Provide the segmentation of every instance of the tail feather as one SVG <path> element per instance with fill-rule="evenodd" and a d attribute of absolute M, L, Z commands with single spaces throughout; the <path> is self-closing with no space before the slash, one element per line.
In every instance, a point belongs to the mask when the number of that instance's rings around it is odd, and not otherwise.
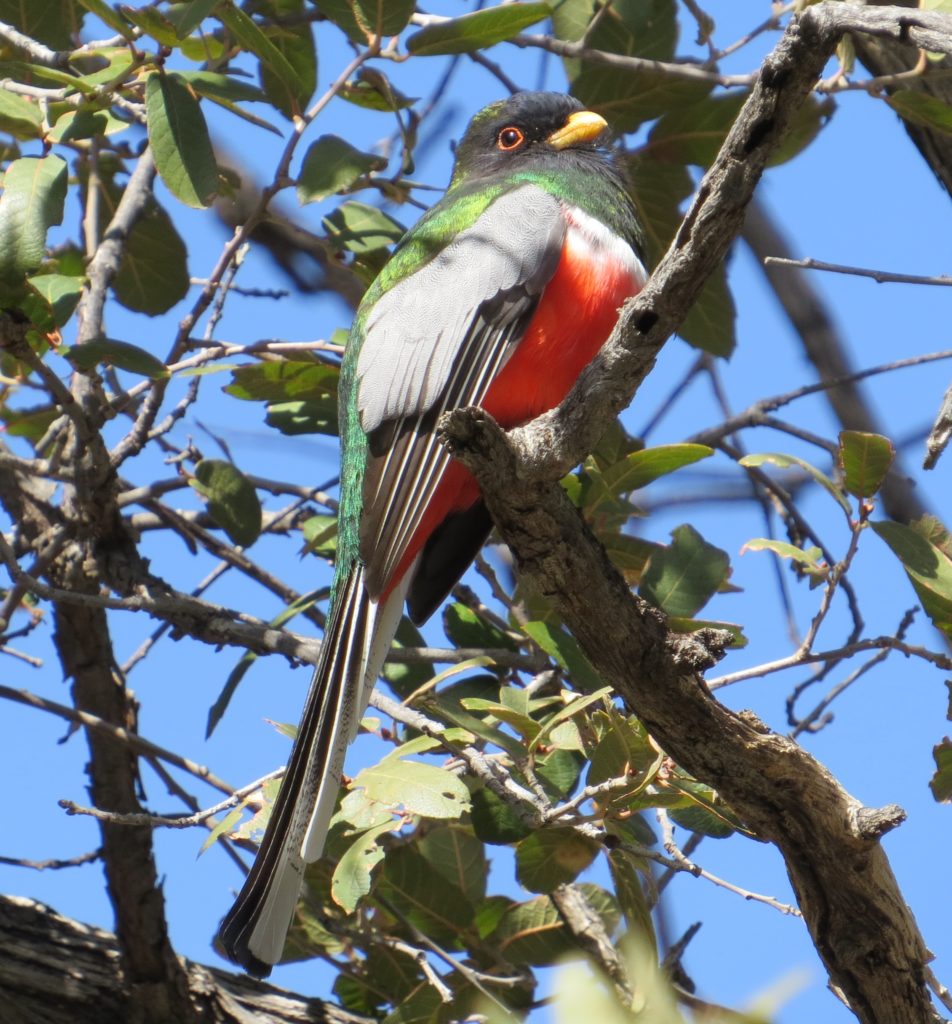
<path fill-rule="evenodd" d="M 380 606 L 365 590 L 362 567 L 356 566 L 340 583 L 288 766 L 258 855 L 233 906 L 220 926 L 219 937 L 228 957 L 256 976 L 265 977 L 280 958 L 303 881 L 305 865 L 320 857 L 334 808 L 346 749 L 353 738 L 401 617 L 405 586 L 397 587 Z"/>

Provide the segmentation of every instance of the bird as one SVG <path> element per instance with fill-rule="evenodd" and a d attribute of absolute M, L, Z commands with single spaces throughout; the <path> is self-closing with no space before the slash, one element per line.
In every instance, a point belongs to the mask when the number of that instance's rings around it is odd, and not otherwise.
<path fill-rule="evenodd" d="M 642 231 L 625 175 L 606 146 L 607 121 L 573 97 L 555 92 L 523 92 L 489 105 L 474 116 L 457 147 L 448 190 L 405 235 L 359 305 L 345 350 L 340 377 L 341 465 L 337 560 L 324 639 L 286 772 L 254 863 L 218 934 L 226 956 L 254 976 L 265 977 L 280 959 L 308 863 L 320 858 L 341 782 L 342 764 L 404 611 L 419 625 L 437 609 L 487 540 L 493 526 L 474 477 L 443 448 L 436 434 L 444 412 L 476 405 L 509 430 L 557 406 L 612 332 L 621 307 L 646 282 Z"/>

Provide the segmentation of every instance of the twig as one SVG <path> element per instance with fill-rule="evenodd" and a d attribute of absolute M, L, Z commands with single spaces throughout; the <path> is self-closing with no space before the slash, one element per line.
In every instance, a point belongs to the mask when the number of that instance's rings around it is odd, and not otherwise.
<path fill-rule="evenodd" d="M 763 259 L 765 264 L 837 273 L 847 275 L 869 278 L 879 283 L 896 283 L 924 285 L 952 286 L 952 276 L 946 275 L 929 276 L 905 274 L 831 263 L 812 258 L 796 259 L 774 256 L 768 256 Z"/>
<path fill-rule="evenodd" d="M 25 690 L 17 690 L 0 684 L 0 699 L 5 699 L 44 711 L 111 736 L 137 753 L 156 757 L 181 769 L 229 795 L 235 790 L 214 774 L 208 768 L 157 745 L 139 735 L 119 726 L 114 725 L 94 715 L 44 698 Z"/>
<path fill-rule="evenodd" d="M 97 849 L 75 857 L 66 859 L 50 859 L 39 861 L 0 856 L 0 864 L 17 867 L 23 867 L 39 871 L 48 870 L 57 870 L 86 865 L 102 858 L 102 851 Z"/>
<path fill-rule="evenodd" d="M 98 820 L 125 826 L 144 826 L 183 829 L 205 824 L 211 818 L 242 803 L 247 796 L 260 789 L 269 781 L 283 776 L 286 768 L 282 767 L 237 790 L 229 797 L 214 806 L 186 815 L 156 815 L 145 813 L 125 813 L 104 811 L 98 808 L 80 805 L 68 799 L 60 799 L 57 804 L 70 815 L 84 815 L 93 817 Z"/>
<path fill-rule="evenodd" d="M 713 690 L 742 681 L 805 665 L 830 661 L 842 661 L 862 652 L 887 648 L 907 656 L 918 657 L 945 671 L 952 671 L 952 657 L 902 642 L 890 635 L 856 641 L 835 649 L 819 652 L 795 653 L 789 656 L 707 680 L 707 685 Z"/>
<path fill-rule="evenodd" d="M 688 859 L 678 846 L 674 839 L 674 826 L 666 810 L 662 808 L 655 808 L 656 817 L 662 830 L 664 846 L 671 857 L 686 871 L 698 877 L 702 877 L 716 885 L 743 897 L 745 900 L 759 902 L 772 907 L 786 915 L 800 917 L 801 913 L 797 908 L 769 896 L 745 889 L 714 875 Z"/>

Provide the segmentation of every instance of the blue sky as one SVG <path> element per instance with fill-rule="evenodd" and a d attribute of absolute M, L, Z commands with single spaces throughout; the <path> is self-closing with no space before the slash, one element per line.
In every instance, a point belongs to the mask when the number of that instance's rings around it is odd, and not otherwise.
<path fill-rule="evenodd" d="M 803 155 L 768 173 L 759 192 L 802 256 L 910 273 L 948 273 L 952 218 L 948 201 L 888 106 L 859 92 L 839 95 L 833 119 Z M 902 888 L 919 922 L 941 979 L 952 981 L 948 877 L 942 861 L 950 839 L 949 811 L 931 798 L 932 747 L 948 729 L 943 674 L 895 656 L 859 680 L 834 706 L 834 723 L 802 741 L 858 799 L 874 807 L 897 801 L 910 820 L 883 841 Z M 210 767 L 238 787 L 284 762 L 288 743 L 262 720 L 296 721 L 308 670 L 291 670 L 277 658 L 259 662 L 247 676 L 226 718 L 210 741 L 204 741 L 205 714 L 239 655 L 166 638 L 128 680 L 140 702 L 142 735 Z M 789 981 L 801 985 L 774 1018 L 783 1024 L 815 1019 L 834 1023 L 853 1019 L 825 989 L 825 975 L 801 922 L 685 874 L 674 880 L 666 906 L 667 931 L 675 939 L 694 920 L 705 922 L 684 961 L 702 996 L 736 1006 Z M 0 772 L 8 781 L 7 825 L 0 854 L 35 859 L 72 857 L 99 844 L 92 821 L 63 815 L 57 799 L 86 800 L 83 771 L 88 754 L 81 735 L 64 738 L 64 722 L 17 705 L 3 706 Z M 730 555 L 740 593 L 719 595 L 706 612 L 742 624 L 751 643 L 714 671 L 732 671 L 790 653 L 769 554 L 738 554 L 745 540 L 765 533 L 757 508 L 717 504 L 666 508 L 636 526 L 641 535 L 664 542 L 673 527 L 688 520 Z M 828 302 L 857 368 L 949 347 L 948 290 L 814 275 L 811 281 Z M 728 268 L 738 310 L 738 349 L 721 371 L 732 408 L 811 382 L 812 372 L 749 251 L 739 243 Z M 335 477 L 337 452 L 329 440 L 279 437 L 264 426 L 259 406 L 227 400 L 217 393 L 224 376 L 207 378 L 200 408 L 175 435 L 181 443 L 190 434 L 210 457 L 218 454 L 205 428 L 225 438 L 243 470 L 315 485 Z M 215 961 L 208 944 L 240 878 L 232 863 L 216 849 L 197 857 L 204 834 L 198 830 L 155 834 L 174 946 L 192 960 Z M 949 381 L 947 364 L 938 363 L 873 379 L 864 390 L 894 439 L 914 439 L 904 453 L 922 499 L 941 515 L 947 510 L 952 463 L 946 457 L 932 474 L 920 473 L 922 440 Z M 347 326 L 348 312 L 338 300 L 291 297 L 278 303 L 231 297 L 218 336 L 245 343 L 264 338 L 310 341 Z M 504 92 L 487 71 L 463 60 L 437 115 L 426 124 L 416 179 L 442 187 L 448 178 L 451 145 L 472 113 Z M 98 865 L 75 870 L 41 873 L 0 866 L 0 890 L 39 898 L 71 917 L 109 927 L 112 919 Z M 891 632 L 915 598 L 898 564 L 878 538 L 866 533 L 851 576 L 862 597 L 868 636 Z M 792 901 L 782 862 L 773 849 L 736 837 L 703 843 L 695 857 L 706 869 L 745 888 Z M 209 114 L 216 142 L 263 178 L 270 175 L 281 145 L 278 139 L 218 111 Z M 674 338 L 624 420 L 637 434 L 695 359 L 695 352 Z M 784 701 L 803 674 L 785 673 L 732 686 L 718 695 L 734 708 L 750 707 L 777 730 L 785 730 Z M 3 682 L 66 703 L 68 694 L 51 647 L 49 615 L 28 649 L 46 660 L 41 670 L 4 658 Z M 696 381 L 649 438 L 651 444 L 679 441 L 722 419 L 707 385 Z M 392 130 L 388 118 L 336 101 L 310 130 L 309 139 L 331 131 L 369 150 Z M 158 188 L 188 243 L 192 276 L 206 276 L 226 238 L 209 216 L 178 205 Z M 108 332 L 163 355 L 188 301 L 156 321 L 111 310 Z M 149 537 L 143 542 L 158 571 L 185 591 L 195 585 L 214 563 L 190 556 L 180 542 Z M 559 63 L 503 44 L 490 54 L 521 86 L 565 88 Z M 323 582 L 313 559 L 299 560 L 293 545 L 262 538 L 251 555 L 303 591 Z M 717 22 L 716 42 L 724 47 L 769 15 L 769 5 L 712 0 L 704 6 Z M 228 573 L 207 596 L 266 618 L 281 610 L 277 600 Z M 386 67 L 397 86 L 410 95 L 428 97 L 447 66 L 445 57 Z M 849 539 L 829 498 L 818 489 L 804 496 L 804 512 L 838 553 Z M 275 970 L 275 984 L 326 996 L 332 975 L 322 965 L 311 963 Z M 336 28 L 319 25 L 319 91 L 327 87 L 348 59 Z M 714 456 L 665 492 L 710 487 L 741 474 L 724 456 Z M 122 663 L 155 626 L 140 617 L 116 615 L 113 621 L 117 658 Z M 830 437 L 838 431 L 821 398 L 810 398 L 784 415 L 804 428 Z M 749 451 L 789 450 L 830 468 L 818 453 L 773 432 L 746 436 Z M 265 256 L 252 251 L 238 280 L 246 286 L 285 287 Z M 724 64 L 728 72 L 752 71 L 777 37 L 767 33 Z M 846 619 L 838 601 L 821 634 L 820 646 L 836 647 L 846 635 Z M 151 809 L 180 809 L 147 768 L 143 776 Z M 819 597 L 790 581 L 800 626 L 805 628 Z M 920 614 L 909 640 L 942 651 L 940 639 Z M 350 774 L 375 753 L 371 743 L 360 740 L 347 763 Z M 145 459 L 128 473 L 139 481 L 171 471 Z M 301 218 L 316 228 L 331 203 L 307 207 Z M 219 798 L 191 778 L 185 784 L 205 806 Z M 495 878 L 514 893 L 511 870 L 500 853 Z M 681 53 L 697 52 L 684 8 Z M 436 3 L 433 13 L 459 13 L 464 4 Z M 415 212 L 406 207 L 389 211 L 408 224 Z M 278 204 L 294 212 L 292 192 Z"/>

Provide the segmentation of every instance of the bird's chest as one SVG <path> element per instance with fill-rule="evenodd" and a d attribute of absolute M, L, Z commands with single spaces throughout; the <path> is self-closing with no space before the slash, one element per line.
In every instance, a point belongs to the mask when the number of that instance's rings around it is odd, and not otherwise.
<path fill-rule="evenodd" d="M 505 366 L 483 404 L 506 427 L 515 426 L 559 404 L 581 372 L 610 335 L 622 304 L 641 289 L 646 278 L 645 268 L 627 243 L 598 221 L 577 208 L 567 208 L 568 229 L 557 270 L 545 290 L 523 340 Z"/>

